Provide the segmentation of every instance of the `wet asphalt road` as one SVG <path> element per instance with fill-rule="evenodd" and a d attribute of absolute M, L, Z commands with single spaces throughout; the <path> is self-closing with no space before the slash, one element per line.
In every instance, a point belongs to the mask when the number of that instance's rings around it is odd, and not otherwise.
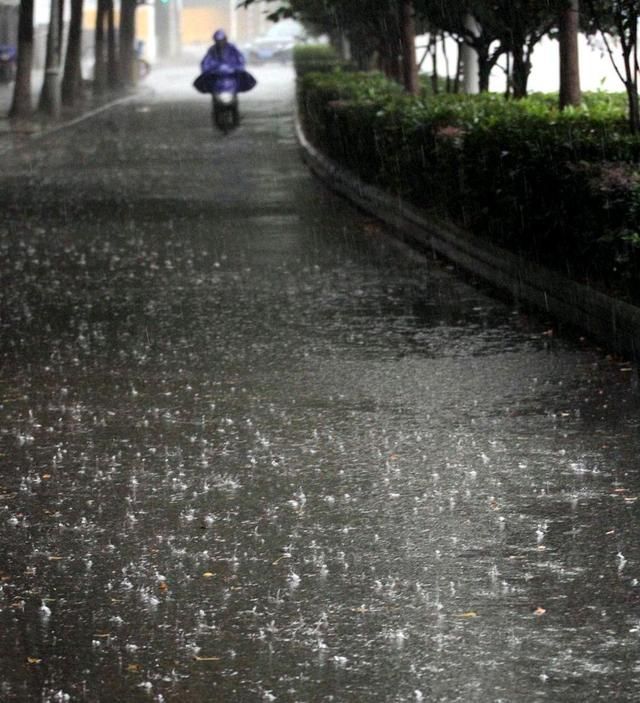
<path fill-rule="evenodd" d="M 257 71 L 261 86 L 242 101 L 243 125 L 226 139 L 211 131 L 208 101 L 188 89 L 191 72 L 178 69 L 151 76 L 154 93 L 4 154 L 0 177 L 0 701 L 633 701 L 640 695 L 639 406 L 632 367 L 582 342 L 551 335 L 548 321 L 527 316 L 454 276 L 451 269 L 395 246 L 378 224 L 328 192 L 308 174 L 298 157 L 292 126 L 292 79 L 288 68 Z"/>

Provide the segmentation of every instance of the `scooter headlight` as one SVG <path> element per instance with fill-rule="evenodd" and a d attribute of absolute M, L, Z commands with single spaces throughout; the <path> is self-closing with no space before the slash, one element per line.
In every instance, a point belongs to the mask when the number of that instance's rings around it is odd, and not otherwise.
<path fill-rule="evenodd" d="M 221 104 L 228 105 L 232 104 L 234 100 L 234 93 L 225 91 L 218 94 L 217 99 Z"/>

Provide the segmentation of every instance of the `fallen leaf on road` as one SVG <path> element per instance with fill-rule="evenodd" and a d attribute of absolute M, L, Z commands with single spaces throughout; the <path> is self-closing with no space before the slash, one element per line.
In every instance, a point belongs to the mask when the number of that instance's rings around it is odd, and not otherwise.
<path fill-rule="evenodd" d="M 467 618 L 468 619 L 478 617 L 478 614 L 474 611 L 468 611 L 457 615 L 457 617 L 463 618 Z"/>
<path fill-rule="evenodd" d="M 197 661 L 218 661 L 222 658 L 219 657 L 213 656 L 208 656 L 202 657 L 197 655 L 193 658 Z"/>
<path fill-rule="evenodd" d="M 37 664 L 41 663 L 42 659 L 33 657 L 27 657 L 27 662 L 30 664 Z"/>
<path fill-rule="evenodd" d="M 205 572 L 204 574 L 203 572 L 203 577 L 208 579 L 213 577 L 215 574 L 212 572 Z"/>

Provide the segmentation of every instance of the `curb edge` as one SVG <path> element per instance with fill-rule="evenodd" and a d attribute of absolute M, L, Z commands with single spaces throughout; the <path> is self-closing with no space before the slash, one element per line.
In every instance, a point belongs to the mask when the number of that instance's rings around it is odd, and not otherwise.
<path fill-rule="evenodd" d="M 462 268 L 506 292 L 517 301 L 523 301 L 561 321 L 583 330 L 594 339 L 613 351 L 630 356 L 635 362 L 640 354 L 640 307 L 619 300 L 532 262 L 488 242 L 483 242 L 468 232 L 450 223 L 436 219 L 405 201 L 361 180 L 358 176 L 331 160 L 312 145 L 304 134 L 297 110 L 294 117 L 296 134 L 303 158 L 313 173 L 329 187 L 364 210 L 374 215 L 397 230 L 408 241 L 428 247 Z"/>

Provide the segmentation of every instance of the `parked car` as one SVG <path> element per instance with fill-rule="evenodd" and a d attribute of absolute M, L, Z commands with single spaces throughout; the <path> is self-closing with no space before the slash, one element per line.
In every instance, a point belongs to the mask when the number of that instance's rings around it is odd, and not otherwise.
<path fill-rule="evenodd" d="M 300 23 L 292 19 L 285 19 L 274 24 L 262 35 L 243 48 L 249 62 L 258 63 L 272 61 L 288 62 L 292 60 L 293 49 L 296 44 L 305 42 L 307 38 L 306 32 Z"/>

